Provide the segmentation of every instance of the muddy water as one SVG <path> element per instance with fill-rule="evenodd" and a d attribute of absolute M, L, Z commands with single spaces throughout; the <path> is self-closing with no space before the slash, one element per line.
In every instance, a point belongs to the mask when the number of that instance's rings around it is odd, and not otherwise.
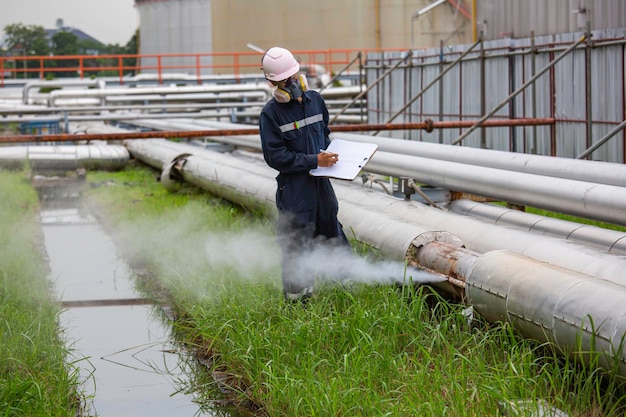
<path fill-rule="evenodd" d="M 83 390 L 88 398 L 85 415 L 107 417 L 210 416 L 188 397 L 178 391 L 186 377 L 184 372 L 186 360 L 171 342 L 170 331 L 155 314 L 155 307 L 141 303 L 141 295 L 134 290 L 128 265 L 116 255 L 116 249 L 112 241 L 93 218 L 78 209 L 75 204 L 44 203 L 41 216 L 46 249 L 49 259 L 51 276 L 58 298 L 70 305 L 78 304 L 83 306 L 65 308 L 60 319 L 68 347 L 72 349 L 70 361 L 78 361 L 84 386 Z M 229 416 L 220 410 L 219 416 Z"/>

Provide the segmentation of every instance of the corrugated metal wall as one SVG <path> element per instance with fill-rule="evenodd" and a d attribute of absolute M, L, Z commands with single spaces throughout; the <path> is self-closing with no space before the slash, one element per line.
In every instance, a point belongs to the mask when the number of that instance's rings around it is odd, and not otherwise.
<path fill-rule="evenodd" d="M 612 28 L 626 27 L 626 1 L 621 0 L 495 0 L 477 0 L 477 29 L 483 31 L 483 39 L 490 40 L 508 37 L 517 38 L 529 37 L 534 30 L 536 36 L 554 34 L 574 32 L 585 29 L 586 21 L 590 22 L 592 30 Z"/>
<path fill-rule="evenodd" d="M 530 153 L 535 151 L 539 154 L 574 158 L 625 120 L 626 68 L 624 29 L 593 31 L 594 48 L 578 47 L 537 80 L 534 88 L 529 86 L 495 114 L 493 118 L 556 118 L 555 126 L 519 127 L 505 127 L 477 129 L 464 140 L 463 146 L 481 147 L 483 143 L 487 148 Z M 530 39 L 484 41 L 484 61 L 480 59 L 480 45 L 476 48 L 409 107 L 393 122 L 415 122 L 430 118 L 434 120 L 477 120 L 493 109 L 558 56 L 561 52 L 580 38 L 582 33 L 536 37 L 537 52 L 533 71 Z M 472 45 L 416 51 L 410 65 L 401 66 L 368 94 L 369 123 L 385 123 L 417 95 L 449 64 L 454 61 Z M 447 129 L 437 131 L 385 132 L 385 136 L 442 143 L 452 143 L 467 129 Z M 400 53 L 368 54 L 367 82 L 369 86 L 404 55 Z M 592 159 L 624 163 L 626 138 L 623 130 L 594 153 Z M 587 112 L 592 114 L 591 137 L 587 133 Z M 586 95 L 588 86 L 591 90 L 591 96 Z M 590 53 L 588 69 L 586 53 Z M 481 81 L 484 77 L 484 93 Z"/>

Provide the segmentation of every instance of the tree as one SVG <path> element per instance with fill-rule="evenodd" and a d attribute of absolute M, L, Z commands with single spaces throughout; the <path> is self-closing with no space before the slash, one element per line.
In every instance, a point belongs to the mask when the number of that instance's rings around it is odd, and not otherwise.
<path fill-rule="evenodd" d="M 7 50 L 9 55 L 18 56 L 44 56 L 49 54 L 49 46 L 43 26 L 33 25 L 26 26 L 20 23 L 15 24 L 10 24 L 5 26 L 4 30 L 6 37 Z M 16 64 L 16 70 L 22 72 L 21 74 L 16 72 L 16 75 L 21 78 L 28 78 L 35 69 L 40 67 L 40 63 L 36 60 L 23 60 L 21 65 Z"/>
<path fill-rule="evenodd" d="M 81 53 L 78 38 L 72 33 L 63 31 L 59 31 L 53 35 L 51 39 L 52 43 L 52 51 L 51 51 L 53 55 L 77 55 Z"/>
<path fill-rule="evenodd" d="M 49 51 L 49 47 L 44 28 L 38 25 L 32 25 L 26 26 L 20 23 L 5 25 L 4 30 L 6 37 L 7 50 L 13 55 L 48 55 Z"/>
<path fill-rule="evenodd" d="M 63 31 L 59 31 L 53 35 L 51 39 L 52 43 L 52 54 L 56 56 L 71 55 L 78 55 L 81 53 L 78 39 L 73 33 Z M 77 59 L 60 59 L 54 61 L 53 65 L 58 68 L 77 68 L 79 64 Z M 76 71 L 68 71 L 56 71 L 56 76 L 61 77 L 76 76 Z"/>

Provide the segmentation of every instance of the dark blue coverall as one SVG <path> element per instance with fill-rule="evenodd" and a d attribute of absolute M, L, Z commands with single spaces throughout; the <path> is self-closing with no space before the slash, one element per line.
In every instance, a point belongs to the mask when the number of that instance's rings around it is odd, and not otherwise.
<path fill-rule="evenodd" d="M 301 103 L 295 100 L 285 103 L 278 103 L 274 97 L 265 105 L 260 115 L 260 133 L 264 158 L 268 165 L 278 171 L 277 181 L 276 204 L 278 210 L 277 235 L 282 253 L 282 273 L 283 289 L 285 293 L 296 294 L 313 285 L 315 277 L 302 275 L 302 271 L 298 271 L 297 258 L 312 250 L 315 243 L 321 240 L 328 240 L 327 244 L 347 245 L 348 241 L 337 218 L 338 202 L 329 178 L 310 176 L 308 171 L 317 167 L 317 156 L 321 149 L 326 149 L 330 142 L 328 125 L 329 117 L 327 108 L 323 99 L 317 91 L 307 90 L 303 94 Z"/>

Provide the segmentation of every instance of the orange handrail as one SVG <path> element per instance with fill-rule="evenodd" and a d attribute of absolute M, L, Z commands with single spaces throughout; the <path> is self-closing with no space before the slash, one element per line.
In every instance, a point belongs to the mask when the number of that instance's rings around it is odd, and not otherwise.
<path fill-rule="evenodd" d="M 101 76 L 110 75 L 119 76 L 121 84 L 125 75 L 146 72 L 157 72 L 159 83 L 163 82 L 163 74 L 169 71 L 178 71 L 196 76 L 200 85 L 203 73 L 222 73 L 233 74 L 236 78 L 245 73 L 259 73 L 261 53 L 246 51 L 240 52 L 136 54 L 73 55 L 55 56 L 0 56 L 0 87 L 4 87 L 5 79 L 28 78 L 35 74 L 39 79 L 62 77 L 73 77 L 88 78 L 94 75 Z M 336 49 L 314 50 L 293 50 L 294 55 L 305 65 L 319 65 L 330 71 L 340 68 L 350 63 L 358 53 L 399 51 L 405 49 Z"/>

